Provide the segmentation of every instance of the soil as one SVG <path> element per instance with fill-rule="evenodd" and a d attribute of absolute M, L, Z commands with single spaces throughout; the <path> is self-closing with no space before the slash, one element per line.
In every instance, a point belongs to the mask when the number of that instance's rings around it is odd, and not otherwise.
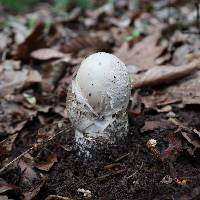
<path fill-rule="evenodd" d="M 152 113 L 151 112 L 130 118 L 130 131 L 128 136 L 125 141 L 92 153 L 92 158 L 87 158 L 83 155 L 78 155 L 78 150 L 74 147 L 73 140 L 73 133 L 69 134 L 68 138 L 64 143 L 65 146 L 72 147 L 68 152 L 58 148 L 58 152 L 59 157 L 58 161 L 51 170 L 46 183 L 39 193 L 34 199 L 43 199 L 51 194 L 55 194 L 69 197 L 73 199 L 103 199 L 107 200 L 116 199 L 155 199 L 199 199 L 200 195 L 200 184 L 199 180 L 200 168 L 200 161 L 199 157 L 191 157 L 186 150 L 183 150 L 176 155 L 174 159 L 159 160 L 147 147 L 146 142 L 152 138 L 158 141 L 157 149 L 161 152 L 168 147 L 168 142 L 167 138 L 170 131 L 176 131 L 176 127 L 168 124 L 167 128 L 162 127 L 152 131 L 142 132 L 140 131 L 146 120 L 166 120 L 167 118 L 165 114 Z M 200 120 L 199 118 L 200 110 L 191 108 L 187 108 L 180 111 L 177 109 L 177 117 L 187 122 L 189 126 L 196 128 L 200 128 Z M 79 188 L 91 191 L 91 198 L 84 198 L 82 193 L 76 192 Z M 4 175 L 5 180 L 15 183 L 17 174 L 13 176 Z M 167 184 L 162 181 L 165 176 L 170 176 L 173 180 L 171 183 Z M 187 180 L 187 184 L 184 184 L 183 180 Z"/>

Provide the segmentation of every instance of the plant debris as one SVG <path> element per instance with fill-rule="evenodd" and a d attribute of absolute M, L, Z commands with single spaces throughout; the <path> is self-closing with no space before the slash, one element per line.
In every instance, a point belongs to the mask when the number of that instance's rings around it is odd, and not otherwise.
<path fill-rule="evenodd" d="M 0 200 L 40 200 L 119 199 L 123 200 L 134 199 L 183 199 L 192 200 L 199 199 L 200 193 L 200 89 L 200 69 L 199 10 L 200 2 L 174 0 L 170 1 L 158 0 L 147 1 L 143 0 L 93 1 L 44 1 L 32 0 L 33 4 L 28 1 L 22 7 L 27 9 L 20 12 L 7 5 L 7 0 L 0 4 L 1 15 L 0 20 L 0 154 Z M 74 131 L 68 120 L 66 110 L 66 98 L 70 83 L 80 64 L 85 57 L 98 51 L 104 51 L 118 56 L 127 66 L 130 75 L 132 91 L 128 109 L 129 131 L 123 141 L 118 140 L 109 146 L 101 146 L 97 149 L 92 150 L 93 158 L 85 158 L 78 154 L 79 150 L 75 142 Z M 11 5 L 21 6 L 21 1 L 11 1 Z"/>

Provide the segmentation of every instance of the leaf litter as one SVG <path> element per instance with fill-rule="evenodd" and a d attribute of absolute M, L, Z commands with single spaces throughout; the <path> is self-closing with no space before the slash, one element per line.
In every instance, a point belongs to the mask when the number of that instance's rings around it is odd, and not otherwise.
<path fill-rule="evenodd" d="M 31 14 L 17 15 L 14 20 L 10 12 L 1 17 L 5 20 L 9 19 L 7 26 L 1 27 L 0 54 L 2 60 L 0 64 L 0 141 L 1 165 L 0 198 L 9 199 L 15 198 L 20 199 L 82 199 L 85 194 L 92 194 L 93 199 L 166 199 L 170 197 L 182 199 L 191 197 L 198 198 L 199 192 L 199 180 L 192 177 L 200 175 L 199 166 L 199 134 L 199 101 L 199 49 L 200 45 L 198 31 L 196 24 L 196 11 L 194 3 L 173 1 L 171 5 L 171 15 L 168 16 L 168 4 L 164 1 L 154 1 L 147 3 L 138 0 L 133 6 L 132 1 L 121 0 L 114 3 L 101 3 L 97 9 L 89 10 L 82 10 L 73 6 L 69 10 L 69 16 L 55 16 L 50 10 L 48 6 L 40 5 L 42 9 L 35 9 Z M 68 134 L 59 134 L 59 129 L 64 130 L 68 124 L 64 110 L 67 89 L 78 64 L 88 55 L 98 51 L 104 51 L 114 53 L 126 63 L 131 76 L 133 90 L 129 107 L 129 114 L 130 132 L 126 144 L 122 143 L 117 144 L 111 149 L 102 148 L 101 152 L 96 152 L 93 160 L 85 161 L 76 154 L 73 138 L 73 131 L 64 131 Z M 28 24 L 32 18 L 37 19 L 35 25 L 28 28 Z M 156 142 L 155 146 L 145 145 L 153 138 Z M 165 177 L 171 177 L 169 185 Z M 106 171 L 105 166 L 114 166 Z"/>

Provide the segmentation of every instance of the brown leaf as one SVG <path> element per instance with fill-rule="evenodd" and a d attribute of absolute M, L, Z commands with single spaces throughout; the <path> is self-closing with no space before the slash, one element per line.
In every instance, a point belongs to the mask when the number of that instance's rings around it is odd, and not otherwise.
<path fill-rule="evenodd" d="M 13 102 L 9 102 L 7 101 L 1 100 L 1 110 L 4 112 L 0 113 L 0 132 L 3 132 L 12 134 L 16 132 L 21 130 L 27 122 L 28 121 L 32 119 L 37 113 L 37 111 L 31 110 L 25 108 L 21 105 L 19 105 Z"/>
<path fill-rule="evenodd" d="M 1 142 L 0 143 L 0 153 L 1 155 L 6 154 L 6 155 L 9 154 L 13 147 L 13 144 L 15 140 L 18 135 L 18 133 L 11 135 L 6 139 Z"/>
<path fill-rule="evenodd" d="M 200 138 L 195 135 L 194 133 L 190 132 L 191 133 L 187 132 L 181 132 L 184 138 L 191 144 L 196 148 L 200 148 Z"/>
<path fill-rule="evenodd" d="M 138 76 L 138 78 L 135 74 L 133 78 L 138 79 L 133 85 L 134 88 L 141 88 L 147 86 L 152 86 L 159 85 L 163 83 L 168 83 L 173 80 L 181 78 L 189 75 L 198 67 L 199 63 L 199 61 L 198 60 L 194 60 L 194 61 L 186 65 L 181 66 L 177 67 L 171 66 L 160 66 L 154 67 L 150 69 L 146 72 L 145 73 Z"/>
<path fill-rule="evenodd" d="M 52 59 L 57 59 L 62 58 L 66 55 L 64 54 L 63 53 L 53 49 L 47 48 L 42 48 L 44 49 L 40 49 L 32 52 L 31 55 L 32 58 L 44 61 Z"/>
<path fill-rule="evenodd" d="M 34 70 L 29 70 L 24 68 L 21 70 L 17 70 L 14 68 L 19 66 L 18 65 L 16 62 L 10 61 L 5 61 L 2 65 L 3 70 L 1 71 L 0 72 L 0 81 L 1 79 L 0 86 L 0 96 L 3 97 L 4 97 L 9 94 L 12 94 L 14 91 L 19 90 L 26 86 L 34 83 L 38 83 L 42 80 L 40 75 L 38 71 Z"/>
<path fill-rule="evenodd" d="M 45 24 L 41 22 L 35 27 L 35 28 L 32 32 L 25 40 L 25 41 L 18 45 L 15 53 L 14 54 L 14 59 L 26 60 L 28 59 L 31 52 L 37 49 L 42 48 L 46 46 L 46 42 L 44 36 L 44 32 Z"/>
<path fill-rule="evenodd" d="M 165 88 L 158 90 L 152 95 L 147 96 L 143 96 L 142 98 L 149 106 L 154 105 L 157 103 L 159 104 L 159 101 L 163 99 L 166 99 L 166 101 L 170 101 L 176 103 L 180 103 L 183 105 L 200 104 L 200 90 L 199 92 L 200 84 L 200 71 L 198 71 L 187 77 L 177 82 L 176 83 L 175 85 L 171 85 Z"/>
<path fill-rule="evenodd" d="M 13 185 L 11 185 L 7 183 L 1 178 L 0 179 L 0 194 L 5 192 L 9 190 L 13 190 L 17 188 Z"/>
<path fill-rule="evenodd" d="M 20 177 L 19 186 L 21 190 L 24 197 L 24 200 L 30 200 L 36 196 L 44 184 L 46 180 L 46 177 L 34 170 L 33 165 L 34 161 L 30 154 L 27 153 L 25 156 L 20 159 L 18 163 L 16 163 L 16 167 L 18 167 L 21 173 Z"/>
<path fill-rule="evenodd" d="M 157 57 L 161 54 L 164 49 L 164 47 L 160 46 L 157 45 L 158 40 L 161 36 L 161 35 L 160 31 L 148 36 L 141 41 L 137 43 L 131 48 L 129 50 L 129 46 L 128 42 L 123 43 L 121 47 L 115 52 L 115 55 L 119 57 L 126 65 L 137 65 L 142 69 L 148 69 L 155 66 L 156 65 L 155 61 Z"/>
<path fill-rule="evenodd" d="M 47 178 L 43 177 L 42 181 L 31 189 L 32 190 L 27 191 L 23 193 L 24 199 L 25 200 L 30 200 L 34 198 L 39 192 L 44 185 L 46 181 L 46 179 Z"/>
<path fill-rule="evenodd" d="M 58 61 L 51 62 L 43 66 L 43 79 L 42 84 L 43 90 L 48 92 L 54 90 L 54 89 L 62 76 L 65 72 L 66 66 L 67 68 L 67 63 L 65 61 L 61 60 L 56 60 Z"/>
<path fill-rule="evenodd" d="M 151 131 L 152 131 L 159 128 L 164 128 L 169 126 L 169 122 L 165 120 L 160 120 L 162 121 L 145 121 L 145 124 L 141 129 L 142 132 Z"/>
<path fill-rule="evenodd" d="M 55 154 L 49 154 L 47 159 L 46 157 L 45 159 L 46 161 L 41 162 L 37 162 L 35 165 L 35 167 L 43 171 L 49 171 L 54 164 L 55 163 L 57 162 L 57 155 Z"/>
<path fill-rule="evenodd" d="M 98 37 L 91 36 L 85 35 L 83 36 L 79 36 L 73 39 L 63 46 L 62 49 L 65 53 L 71 53 L 76 54 L 81 51 L 84 51 L 81 53 L 85 55 L 84 56 L 88 55 L 91 53 L 97 52 L 100 51 L 106 51 L 110 50 L 110 47 L 107 42 L 101 41 L 103 40 Z"/>

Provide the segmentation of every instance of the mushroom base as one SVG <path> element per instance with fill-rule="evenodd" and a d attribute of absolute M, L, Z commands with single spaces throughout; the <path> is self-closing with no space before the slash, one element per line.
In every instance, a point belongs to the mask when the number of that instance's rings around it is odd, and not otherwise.
<path fill-rule="evenodd" d="M 114 118 L 114 119 L 102 132 L 96 133 L 86 132 L 82 132 L 78 130 L 75 131 L 75 138 L 76 144 L 79 150 L 79 154 L 83 154 L 89 157 L 92 157 L 92 154 L 95 148 L 95 150 L 101 149 L 110 145 L 112 145 L 126 138 L 126 137 L 128 133 L 128 116 L 126 112 L 119 112 Z"/>

